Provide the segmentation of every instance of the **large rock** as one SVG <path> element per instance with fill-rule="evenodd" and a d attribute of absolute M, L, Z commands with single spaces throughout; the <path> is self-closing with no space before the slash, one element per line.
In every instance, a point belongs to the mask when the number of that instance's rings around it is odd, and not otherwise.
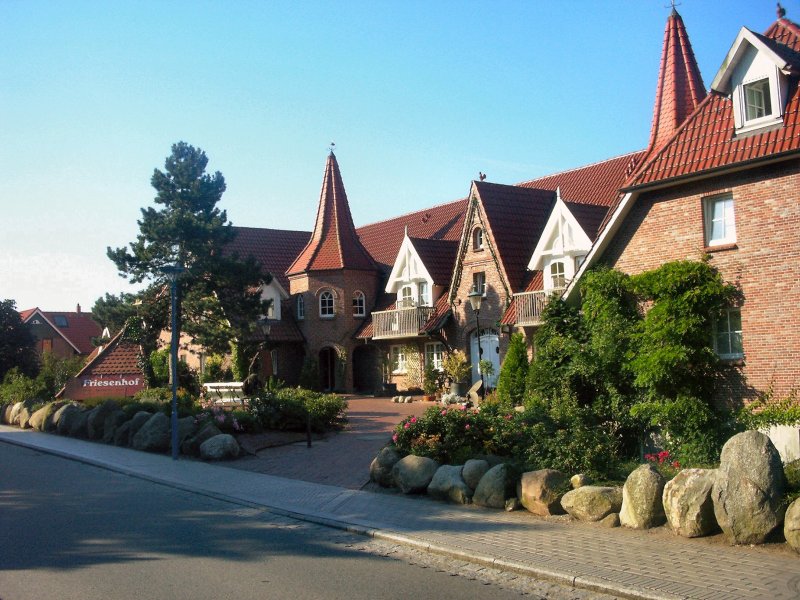
<path fill-rule="evenodd" d="M 515 497 L 516 483 L 518 472 L 513 469 L 509 464 L 501 463 L 491 468 L 484 474 L 475 490 L 473 497 L 473 503 L 483 507 L 505 509 L 507 499 Z"/>
<path fill-rule="evenodd" d="M 33 401 L 26 401 L 21 403 L 21 405 L 17 413 L 16 423 L 20 428 L 25 429 L 30 428 L 30 419 L 34 411 L 33 409 L 34 403 Z"/>
<path fill-rule="evenodd" d="M 239 446 L 234 437 L 229 434 L 221 434 L 213 437 L 202 443 L 200 447 L 200 455 L 203 460 L 219 460 L 232 459 L 238 457 L 239 453 Z"/>
<path fill-rule="evenodd" d="M 17 402 L 11 406 L 10 410 L 7 411 L 7 419 L 6 423 L 10 425 L 19 425 L 19 416 L 24 404 L 23 402 Z"/>
<path fill-rule="evenodd" d="M 392 470 L 395 464 L 400 460 L 400 456 L 395 448 L 388 446 L 383 448 L 373 460 L 370 465 L 370 480 L 383 487 L 394 487 L 394 482 L 392 475 Z"/>
<path fill-rule="evenodd" d="M 662 498 L 664 509 L 668 523 L 673 532 L 684 537 L 697 537 L 709 535 L 718 530 L 711 494 L 716 471 L 707 469 L 683 469 L 665 485 Z"/>
<path fill-rule="evenodd" d="M 795 499 L 789 506 L 785 514 L 784 527 L 784 534 L 787 544 L 800 554 L 800 499 Z"/>
<path fill-rule="evenodd" d="M 473 490 L 477 489 L 477 487 L 481 479 L 490 468 L 489 461 L 482 459 L 471 459 L 466 461 L 462 470 L 462 477 L 467 485 Z"/>
<path fill-rule="evenodd" d="M 521 503 L 529 512 L 541 516 L 547 516 L 555 514 L 563 514 L 564 511 L 560 504 L 561 498 L 570 488 L 569 476 L 561 472 L 553 469 L 543 469 L 539 470 L 523 473 L 517 487 L 517 495 Z"/>
<path fill-rule="evenodd" d="M 5 403 L 0 403 L 0 424 L 7 424 L 7 414 L 10 410 L 11 406 Z"/>
<path fill-rule="evenodd" d="M 609 515 L 620 511 L 622 503 L 622 489 L 618 487 L 611 487 L 588 485 L 569 491 L 562 497 L 561 504 L 565 511 L 574 518 L 583 521 L 595 522 L 603 519 Z"/>
<path fill-rule="evenodd" d="M 104 420 L 102 440 L 105 443 L 112 443 L 115 438 L 115 433 L 118 427 L 129 420 L 126 413 L 120 408 L 109 413 Z"/>
<path fill-rule="evenodd" d="M 116 428 L 113 438 L 113 444 L 116 446 L 120 446 L 124 447 L 129 445 L 130 441 L 130 435 L 132 419 L 124 422 Z"/>
<path fill-rule="evenodd" d="M 767 537 L 783 520 L 781 500 L 784 489 L 784 474 L 779 454 L 767 436 L 757 431 L 751 430 L 733 436 L 723 447 L 720 458 L 720 464 L 712 490 L 712 496 L 716 520 L 730 542 L 734 544 L 756 544 L 764 542 Z"/>
<path fill-rule="evenodd" d="M 160 452 L 168 450 L 170 442 L 170 419 L 163 412 L 157 412 L 152 415 L 131 438 L 131 445 L 134 449 L 143 451 Z"/>
<path fill-rule="evenodd" d="M 392 470 L 392 476 L 396 484 L 404 494 L 417 493 L 424 493 L 426 490 L 439 466 L 437 462 L 431 458 L 412 455 L 409 455 L 396 462 Z"/>
<path fill-rule="evenodd" d="M 627 478 L 623 488 L 623 500 L 619 516 L 621 525 L 636 529 L 646 529 L 662 525 L 666 520 L 662 498 L 665 483 L 665 479 L 652 464 L 643 464 L 633 471 Z"/>
<path fill-rule="evenodd" d="M 133 437 L 141 428 L 151 418 L 153 414 L 147 411 L 138 411 L 133 417 L 130 421 L 129 440 L 127 445 L 131 445 Z"/>
<path fill-rule="evenodd" d="M 470 503 L 473 492 L 463 479 L 462 474 L 462 466 L 444 465 L 437 469 L 430 483 L 427 488 L 428 495 L 435 499 L 446 500 L 461 504 L 466 504 Z"/>
<path fill-rule="evenodd" d="M 82 412 L 79 406 L 72 404 L 66 404 L 56 412 L 53 419 L 56 424 L 56 432 L 61 435 L 69 435 L 74 423 L 76 422 Z"/>
<path fill-rule="evenodd" d="M 100 439 L 104 437 L 105 423 L 107 417 L 111 414 L 121 409 L 115 400 L 108 400 L 97 406 L 90 411 L 87 423 L 87 432 L 89 439 Z"/>
<path fill-rule="evenodd" d="M 29 420 L 29 424 L 31 428 L 40 431 L 45 431 L 48 424 L 52 422 L 52 416 L 55 412 L 57 407 L 56 407 L 55 403 L 49 403 L 37 410 L 32 414 Z"/>
<path fill-rule="evenodd" d="M 89 413 L 91 411 L 85 410 L 80 410 L 70 424 L 70 428 L 67 434 L 72 437 L 83 438 L 88 438 L 87 428 Z"/>
<path fill-rule="evenodd" d="M 189 437 L 180 445 L 180 452 L 186 455 L 195 456 L 199 455 L 201 445 L 210 438 L 223 434 L 212 422 L 208 422 L 195 434 Z"/>

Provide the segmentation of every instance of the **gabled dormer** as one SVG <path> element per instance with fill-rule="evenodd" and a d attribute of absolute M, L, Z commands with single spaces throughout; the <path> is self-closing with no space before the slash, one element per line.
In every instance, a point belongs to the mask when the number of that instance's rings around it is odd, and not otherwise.
<path fill-rule="evenodd" d="M 268 303 L 267 313 L 264 316 L 269 319 L 281 320 L 281 314 L 282 302 L 289 301 L 290 295 L 278 281 L 276 277 L 271 279 L 270 283 L 261 285 L 261 299 Z"/>
<path fill-rule="evenodd" d="M 406 230 L 405 235 L 386 285 L 385 291 L 397 297 L 396 303 L 397 308 L 407 308 L 417 306 L 432 306 L 433 301 L 432 292 L 434 281 L 413 243 Z"/>
<path fill-rule="evenodd" d="M 712 83 L 712 90 L 729 96 L 732 101 L 735 129 L 737 135 L 782 125 L 788 96 L 789 77 L 798 73 L 798 55 L 782 45 L 767 37 L 757 34 L 743 27 L 740 31 Z"/>

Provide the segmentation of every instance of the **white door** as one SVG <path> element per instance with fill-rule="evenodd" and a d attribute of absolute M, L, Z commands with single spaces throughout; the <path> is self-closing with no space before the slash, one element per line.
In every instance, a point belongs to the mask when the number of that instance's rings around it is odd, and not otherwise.
<path fill-rule="evenodd" d="M 471 336 L 472 378 L 473 383 L 480 381 L 481 377 L 479 369 L 479 357 L 485 360 L 489 360 L 493 363 L 494 370 L 493 374 L 485 378 L 484 385 L 488 388 L 495 388 L 500 369 L 499 350 L 499 337 L 497 331 L 493 329 L 481 329 L 480 342 L 480 347 L 478 343 L 478 338 L 475 332 Z"/>

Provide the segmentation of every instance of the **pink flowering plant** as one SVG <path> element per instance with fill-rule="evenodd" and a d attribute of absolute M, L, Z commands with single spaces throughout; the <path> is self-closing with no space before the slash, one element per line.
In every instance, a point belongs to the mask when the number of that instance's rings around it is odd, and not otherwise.
<path fill-rule="evenodd" d="M 676 475 L 680 470 L 681 466 L 679 461 L 674 459 L 668 450 L 663 450 L 657 453 L 653 453 L 645 454 L 644 457 L 647 462 L 655 467 L 661 474 L 670 479 Z"/>
<path fill-rule="evenodd" d="M 202 410 L 196 414 L 194 418 L 196 426 L 199 428 L 203 427 L 206 423 L 213 423 L 218 429 L 224 433 L 236 434 L 239 433 L 249 433 L 254 431 L 253 421 L 247 413 L 243 411 L 230 411 L 211 404 L 201 404 Z"/>

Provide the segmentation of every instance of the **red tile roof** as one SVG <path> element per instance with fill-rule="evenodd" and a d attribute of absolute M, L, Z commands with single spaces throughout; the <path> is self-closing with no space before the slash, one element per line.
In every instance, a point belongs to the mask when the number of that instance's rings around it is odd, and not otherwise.
<path fill-rule="evenodd" d="M 91 313 L 82 312 L 70 312 L 42 311 L 37 308 L 20 311 L 20 315 L 23 322 L 27 322 L 37 313 L 43 316 L 51 327 L 56 331 L 81 354 L 91 354 L 95 347 L 92 343 L 92 338 L 100 337 L 102 330 L 99 324 L 94 321 Z M 67 326 L 57 324 L 63 320 Z"/>
<path fill-rule="evenodd" d="M 449 285 L 458 250 L 458 240 L 442 240 L 419 238 L 410 238 L 411 241 L 421 261 L 433 279 L 433 284 L 445 286 Z"/>
<path fill-rule="evenodd" d="M 360 241 L 355 231 L 344 186 L 335 156 L 331 151 L 326 162 L 326 166 L 314 230 L 308 244 L 302 251 L 285 273 L 289 275 L 312 271 L 348 269 L 373 271 L 378 268 Z"/>
<path fill-rule="evenodd" d="M 593 205 L 573 202 L 564 202 L 567 207 L 591 241 L 594 241 L 599 233 L 600 227 L 608 212 L 608 208 L 604 206 Z"/>
<path fill-rule="evenodd" d="M 719 170 L 751 162 L 775 157 L 800 150 L 800 92 L 795 78 L 786 107 L 781 127 L 735 138 L 732 99 L 713 91 L 666 145 L 642 166 L 640 170 L 627 185 L 628 189 Z M 794 24 L 782 18 L 770 27 L 765 36 L 791 51 L 800 50 L 800 29 Z"/>
<path fill-rule="evenodd" d="M 309 241 L 311 232 L 245 227 L 232 227 L 237 235 L 227 247 L 228 251 L 238 254 L 242 259 L 251 256 L 258 261 L 264 271 L 270 272 L 288 294 L 289 286 L 286 271 Z"/>
<path fill-rule="evenodd" d="M 410 237 L 439 240 L 459 240 L 460 238 L 467 206 L 467 198 L 406 214 L 387 220 L 359 227 L 357 232 L 362 243 L 382 269 L 388 273 L 392 267 L 403 240 L 406 226 Z"/>
<path fill-rule="evenodd" d="M 124 328 L 101 349 L 93 354 L 75 378 L 88 374 L 95 375 L 112 375 L 142 373 L 138 360 L 141 353 L 139 345 L 123 338 Z"/>
<path fill-rule="evenodd" d="M 452 309 L 449 303 L 448 294 L 443 293 L 436 302 L 434 308 L 434 312 L 422 328 L 421 333 L 432 333 L 441 329 L 446 323 L 452 314 Z"/>

